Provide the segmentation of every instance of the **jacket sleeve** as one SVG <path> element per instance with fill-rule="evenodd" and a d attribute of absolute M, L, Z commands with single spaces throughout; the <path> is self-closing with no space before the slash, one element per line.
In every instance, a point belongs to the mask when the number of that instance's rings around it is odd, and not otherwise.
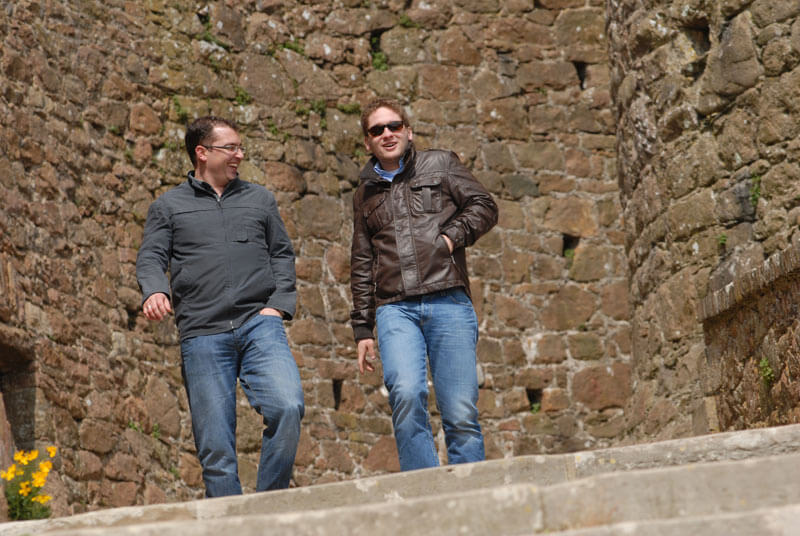
<path fill-rule="evenodd" d="M 268 298 L 266 306 L 276 309 L 284 313 L 286 319 L 291 319 L 295 313 L 297 296 L 296 289 L 295 255 L 292 244 L 280 215 L 275 197 L 269 192 L 267 203 L 267 225 L 266 234 L 267 244 L 270 256 L 270 265 L 276 284 L 276 289 Z"/>
<path fill-rule="evenodd" d="M 452 241 L 455 248 L 467 247 L 473 244 L 496 224 L 498 219 L 498 208 L 491 195 L 485 188 L 460 161 L 455 153 L 451 151 L 448 166 L 447 176 L 449 192 L 454 202 L 460 209 L 457 215 L 449 221 L 442 230 Z"/>
<path fill-rule="evenodd" d="M 366 228 L 365 219 L 361 212 L 361 202 L 363 189 L 359 189 L 353 197 L 353 233 L 351 251 L 351 290 L 353 302 L 353 308 L 351 312 L 351 323 L 356 341 L 363 339 L 374 338 L 373 331 L 375 315 L 375 300 L 373 274 L 374 254 L 369 235 Z"/>
<path fill-rule="evenodd" d="M 165 214 L 162 204 L 157 200 L 149 206 L 142 242 L 137 255 L 136 268 L 137 281 L 142 292 L 142 304 L 151 294 L 162 293 L 171 297 L 169 281 L 166 275 L 172 248 L 172 229 L 169 216 Z"/>

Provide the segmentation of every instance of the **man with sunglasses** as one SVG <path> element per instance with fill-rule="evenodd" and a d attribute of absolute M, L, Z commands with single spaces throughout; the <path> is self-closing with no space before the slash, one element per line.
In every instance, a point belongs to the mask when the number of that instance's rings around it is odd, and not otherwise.
<path fill-rule="evenodd" d="M 236 451 L 236 389 L 238 380 L 252 407 L 262 416 L 264 425 L 256 491 L 288 488 L 300 433 L 300 422 L 304 412 L 303 394 L 299 373 L 285 334 L 282 320 L 292 318 L 296 306 L 295 255 L 272 193 L 263 187 L 241 180 L 237 172 L 245 151 L 235 123 L 211 116 L 199 118 L 187 127 L 185 146 L 195 170 L 189 172 L 187 181 L 161 195 L 150 207 L 137 260 L 137 278 L 144 297 L 143 313 L 150 321 L 160 321 L 173 310 L 180 335 L 182 373 L 189 403 L 196 448 L 208 497 L 241 494 Z"/>
<path fill-rule="evenodd" d="M 478 387 L 476 368 L 477 318 L 471 302 L 465 250 L 497 223 L 498 211 L 493 198 L 450 150 L 417 151 L 412 143 L 413 133 L 403 107 L 397 101 L 380 99 L 370 102 L 360 117 L 366 148 L 373 156 L 360 173 L 360 184 L 353 198 L 354 224 L 351 257 L 352 320 L 360 372 L 374 371 L 375 349 L 373 331 L 375 327 L 385 383 L 388 391 L 401 469 L 405 471 L 439 465 L 429 419 L 427 371 L 428 363 L 442 420 L 449 464 L 484 460 L 484 444 L 477 411 Z"/>

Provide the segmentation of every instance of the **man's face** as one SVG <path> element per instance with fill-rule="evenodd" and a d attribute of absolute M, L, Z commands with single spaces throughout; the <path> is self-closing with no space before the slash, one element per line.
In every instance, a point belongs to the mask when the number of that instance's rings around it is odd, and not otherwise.
<path fill-rule="evenodd" d="M 205 163 L 205 175 L 206 179 L 218 184 L 225 184 L 235 178 L 238 172 L 238 167 L 244 156 L 243 152 L 239 149 L 241 145 L 241 139 L 237 132 L 226 126 L 217 126 L 212 131 L 210 139 L 197 148 L 197 158 Z M 235 147 L 233 150 L 223 147 Z"/>
<path fill-rule="evenodd" d="M 412 132 L 410 127 L 403 126 L 394 133 L 389 126 L 385 126 L 379 134 L 368 133 L 365 138 L 365 148 L 376 157 L 384 170 L 391 171 L 398 168 L 400 160 L 405 153 L 412 138 Z M 394 124 L 395 128 L 397 123 L 402 124 L 402 119 L 397 113 L 388 108 L 382 107 L 374 111 L 369 117 L 367 122 L 368 130 L 380 130 L 380 126 Z"/>

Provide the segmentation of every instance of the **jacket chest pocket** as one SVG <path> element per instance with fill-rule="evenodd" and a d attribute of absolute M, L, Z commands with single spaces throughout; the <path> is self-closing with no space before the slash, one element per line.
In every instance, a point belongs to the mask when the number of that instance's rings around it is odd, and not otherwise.
<path fill-rule="evenodd" d="M 389 203 L 387 203 L 387 194 L 379 194 L 371 197 L 365 201 L 363 209 L 363 216 L 366 222 L 366 226 L 370 235 L 373 235 L 381 229 L 391 221 L 391 213 Z"/>
<path fill-rule="evenodd" d="M 437 213 L 442 211 L 442 176 L 418 177 L 410 184 L 411 194 L 411 206 L 412 212 L 417 214 L 428 213 Z"/>

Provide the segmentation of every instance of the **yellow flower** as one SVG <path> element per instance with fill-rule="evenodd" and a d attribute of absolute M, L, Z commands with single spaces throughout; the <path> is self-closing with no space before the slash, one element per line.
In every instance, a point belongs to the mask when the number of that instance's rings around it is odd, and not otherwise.
<path fill-rule="evenodd" d="M 16 462 L 20 463 L 24 464 L 23 465 L 27 463 L 27 459 L 26 455 L 24 451 L 20 450 L 21 451 L 16 451 L 13 458 Z"/>
<path fill-rule="evenodd" d="M 39 470 L 42 472 L 46 475 L 51 471 L 52 467 L 52 462 L 48 461 L 44 461 L 39 464 Z"/>
<path fill-rule="evenodd" d="M 28 456 L 28 460 L 29 462 L 34 460 L 38 457 L 39 451 L 37 450 L 33 450 L 29 452 Z"/>
<path fill-rule="evenodd" d="M 46 503 L 52 499 L 52 497 L 48 495 L 37 495 L 30 500 L 37 502 L 38 502 L 44 505 Z"/>
<path fill-rule="evenodd" d="M 7 471 L 4 471 L 0 472 L 0 478 L 6 479 L 7 481 L 11 481 L 14 477 L 16 473 L 16 464 L 12 464 Z"/>
<path fill-rule="evenodd" d="M 57 452 L 57 447 L 53 446 L 48 446 L 46 449 L 48 453 L 50 458 L 56 457 L 55 456 Z"/>
<path fill-rule="evenodd" d="M 32 475 L 33 486 L 39 488 L 44 487 L 47 477 L 47 473 L 41 472 L 37 472 Z"/>
<path fill-rule="evenodd" d="M 27 481 L 20 483 L 19 493 L 21 496 L 26 497 L 32 490 L 30 484 L 31 483 Z"/>

